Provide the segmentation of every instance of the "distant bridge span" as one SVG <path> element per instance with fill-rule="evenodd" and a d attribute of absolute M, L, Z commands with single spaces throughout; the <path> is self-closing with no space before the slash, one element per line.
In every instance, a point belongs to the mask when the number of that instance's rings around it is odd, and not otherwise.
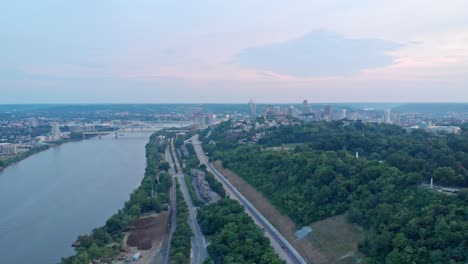
<path fill-rule="evenodd" d="M 180 123 L 179 124 L 175 123 L 159 123 L 153 124 L 142 122 L 132 122 L 121 127 L 115 130 L 103 131 L 95 131 L 83 132 L 83 138 L 87 135 L 102 135 L 115 133 L 117 137 L 118 133 L 139 132 L 155 132 L 161 130 L 165 128 L 175 128 L 172 132 L 189 132 L 186 130 L 180 130 L 176 129 L 186 127 L 192 125 L 192 123 L 188 123 L 184 124 Z"/>
<path fill-rule="evenodd" d="M 128 132 L 130 131 L 125 131 L 125 129 L 135 127 L 133 126 L 137 126 L 141 128 L 145 127 L 148 129 L 144 132 L 150 131 L 152 132 L 160 130 L 165 127 L 163 123 L 161 128 L 154 125 L 142 122 L 133 122 L 135 123 L 128 124 L 121 127 L 117 130 L 114 132 Z M 129 132 L 135 132 L 133 129 Z M 139 132 L 138 130 L 137 132 Z"/>

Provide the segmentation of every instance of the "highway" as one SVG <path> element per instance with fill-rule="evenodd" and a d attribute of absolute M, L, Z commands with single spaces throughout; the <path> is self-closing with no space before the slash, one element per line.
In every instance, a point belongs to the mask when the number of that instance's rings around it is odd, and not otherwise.
<path fill-rule="evenodd" d="M 210 163 L 203 150 L 197 134 L 190 139 L 192 143 L 201 164 L 205 164 L 207 167 L 223 185 L 226 192 L 231 198 L 237 200 L 244 206 L 245 210 L 252 218 L 257 225 L 265 231 L 265 235 L 270 241 L 273 248 L 280 258 L 291 264 L 302 264 L 307 263 L 285 238 L 281 235 L 273 225 L 266 219 L 263 216 L 219 171 Z"/>
<path fill-rule="evenodd" d="M 161 264 L 169 264 L 169 258 L 170 246 L 173 234 L 176 228 L 177 213 L 176 198 L 176 193 L 175 188 L 176 184 L 175 175 L 176 175 L 173 162 L 172 161 L 170 153 L 169 146 L 165 149 L 165 159 L 170 165 L 169 172 L 172 176 L 172 185 L 170 191 L 171 213 L 171 227 L 170 232 L 168 238 L 165 242 L 161 251 Z M 158 263 L 155 259 L 152 263 Z"/>
<path fill-rule="evenodd" d="M 172 147 L 172 152 L 178 173 L 174 175 L 178 180 L 180 185 L 180 189 L 183 195 L 189 210 L 189 217 L 188 221 L 193 233 L 193 237 L 191 239 L 192 250 L 191 255 L 191 264 L 202 264 L 208 255 L 206 248 L 205 240 L 197 220 L 196 210 L 189 194 L 188 188 L 184 179 L 184 175 L 176 154 L 173 142 L 173 139 L 171 139 L 170 143 Z M 174 165 L 171 159 L 171 167 Z"/>

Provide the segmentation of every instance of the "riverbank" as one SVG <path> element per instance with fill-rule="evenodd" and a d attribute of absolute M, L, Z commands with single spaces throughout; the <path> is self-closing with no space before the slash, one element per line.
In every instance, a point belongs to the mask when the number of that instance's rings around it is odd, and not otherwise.
<path fill-rule="evenodd" d="M 66 143 L 79 141 L 84 139 L 82 137 L 78 138 L 79 137 L 76 138 L 64 139 L 57 141 L 51 142 L 41 146 L 30 149 L 24 152 L 22 152 L 12 156 L 8 156 L 0 158 L 0 172 L 6 168 L 27 158 L 33 155 L 49 149 L 49 148 L 59 146 Z"/>
<path fill-rule="evenodd" d="M 35 154 L 46 150 L 50 148 L 50 146 L 48 145 L 43 145 L 18 154 L 13 156 L 2 157 L 0 160 L 0 171 L 1 171 L 8 167 Z"/>
<path fill-rule="evenodd" d="M 142 221 L 141 217 L 150 214 L 164 215 L 168 214 L 169 193 L 172 183 L 171 176 L 165 171 L 160 169 L 159 166 L 162 161 L 167 142 L 158 138 L 158 134 L 152 134 L 146 146 L 146 167 L 143 178 L 140 185 L 130 194 L 130 199 L 125 202 L 123 208 L 119 210 L 108 219 L 103 226 L 94 229 L 88 234 L 80 235 L 74 244 L 75 254 L 66 258 L 62 258 L 60 263 L 64 264 L 83 263 L 88 263 L 93 260 L 97 260 L 104 263 L 110 263 L 118 259 L 125 261 L 130 261 L 131 254 L 121 254 L 129 246 L 138 246 L 133 251 L 140 251 L 142 257 L 152 260 L 154 256 L 153 252 L 144 250 L 158 246 L 160 238 L 157 242 L 152 241 L 154 233 L 138 235 L 134 239 L 129 236 L 129 240 L 124 243 L 125 232 L 138 230 L 138 224 Z M 155 227 L 158 234 L 162 237 L 167 233 L 169 227 L 162 221 Z"/>
<path fill-rule="evenodd" d="M 124 202 L 129 199 L 129 194 L 139 186 L 144 175 L 146 163 L 144 147 L 148 140 L 150 133 L 133 133 L 117 140 L 113 135 L 94 138 L 60 145 L 38 153 L 4 170 L 0 175 L 0 202 L 0 210 L 3 214 L 0 218 L 0 247 L 3 253 L 1 263 L 24 263 L 47 264 L 60 262 L 61 257 L 76 254 L 71 245 L 76 239 L 78 234 L 88 233 L 94 228 L 102 225 L 116 212 L 123 207 Z"/>

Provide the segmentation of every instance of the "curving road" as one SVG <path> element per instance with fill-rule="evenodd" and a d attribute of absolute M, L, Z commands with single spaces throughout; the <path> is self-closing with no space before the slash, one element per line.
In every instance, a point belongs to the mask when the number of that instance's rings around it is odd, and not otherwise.
<path fill-rule="evenodd" d="M 208 161 L 208 159 L 203 150 L 197 134 L 189 139 L 192 143 L 201 164 L 205 164 L 208 170 L 212 172 L 215 176 L 223 185 L 228 195 L 232 198 L 240 202 L 244 207 L 247 213 L 251 216 L 255 223 L 265 231 L 265 235 L 269 238 L 272 246 L 281 259 L 285 260 L 289 264 L 303 264 L 307 263 L 285 238 L 281 235 L 273 225 L 265 218 L 263 216 L 238 190 Z"/>

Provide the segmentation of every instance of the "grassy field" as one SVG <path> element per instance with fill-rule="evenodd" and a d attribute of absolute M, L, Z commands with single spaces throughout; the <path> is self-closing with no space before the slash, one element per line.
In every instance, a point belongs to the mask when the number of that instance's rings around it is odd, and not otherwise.
<path fill-rule="evenodd" d="M 358 226 L 348 223 L 345 215 L 337 215 L 339 216 L 330 217 L 320 221 L 311 224 L 310 226 L 314 230 L 305 238 L 312 242 L 317 248 L 330 258 L 331 263 L 338 263 L 342 264 L 353 263 L 359 263 L 361 258 L 363 257 L 358 251 L 358 243 L 364 239 L 364 230 Z"/>
<path fill-rule="evenodd" d="M 223 168 L 220 160 L 212 163 L 257 209 L 272 224 L 276 227 L 279 231 L 309 263 L 320 264 L 333 263 L 346 264 L 359 263 L 360 256 L 357 250 L 358 243 L 364 238 L 363 231 L 358 227 L 347 222 L 344 215 L 332 217 L 310 224 L 314 231 L 306 237 L 300 240 L 296 240 L 295 231 L 301 228 L 297 226 L 288 216 L 283 214 L 264 197 L 262 193 L 258 191 L 239 176 L 227 169 Z"/>

